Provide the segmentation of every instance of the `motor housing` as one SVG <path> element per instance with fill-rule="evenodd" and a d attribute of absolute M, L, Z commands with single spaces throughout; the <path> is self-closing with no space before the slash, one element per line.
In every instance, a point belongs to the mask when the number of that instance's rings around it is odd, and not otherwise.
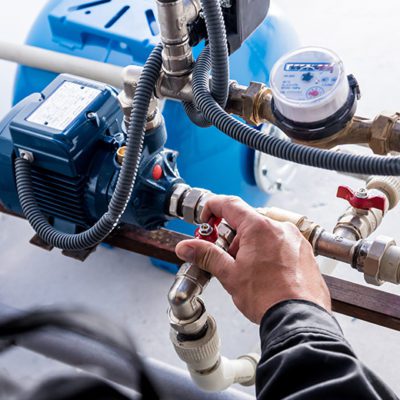
<path fill-rule="evenodd" d="M 64 74 L 59 76 L 39 94 L 32 94 L 15 106 L 0 124 L 0 201 L 9 210 L 22 215 L 14 178 L 14 159 L 24 153 L 32 158 L 32 181 L 35 199 L 43 213 L 56 228 L 69 233 L 76 233 L 90 226 L 107 211 L 108 203 L 115 188 L 121 165 L 120 161 L 117 157 L 117 151 L 125 146 L 126 140 L 123 123 L 123 114 L 118 103 L 116 90 L 100 83 Z M 150 229 L 159 227 L 169 219 L 165 205 L 172 187 L 176 184 L 182 182 L 176 167 L 176 152 L 164 148 L 166 137 L 165 125 L 162 120 L 162 124 L 148 131 L 146 135 L 138 177 L 128 206 L 120 222 L 138 225 Z"/>

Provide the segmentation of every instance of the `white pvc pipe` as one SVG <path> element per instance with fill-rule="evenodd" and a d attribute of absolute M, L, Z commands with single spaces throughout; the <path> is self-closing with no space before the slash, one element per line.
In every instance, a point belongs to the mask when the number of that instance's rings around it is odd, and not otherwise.
<path fill-rule="evenodd" d="M 244 384 L 247 386 L 253 385 L 256 371 L 257 363 L 255 360 L 260 358 L 255 353 L 248 357 L 239 358 L 234 360 L 221 357 L 217 367 L 210 372 L 206 373 L 197 372 L 189 368 L 190 375 L 195 383 L 203 390 L 211 392 L 217 392 L 225 390 L 235 383 Z M 250 359 L 250 356 L 253 360 Z"/>
<path fill-rule="evenodd" d="M 0 59 L 13 62 L 34 68 L 40 69 L 57 73 L 66 73 L 94 80 L 108 84 L 117 88 L 122 88 L 123 84 L 122 73 L 123 69 L 122 67 L 96 61 L 86 59 L 81 57 L 73 56 L 32 46 L 0 41 Z M 138 76 L 140 77 L 141 67 L 137 67 Z"/>

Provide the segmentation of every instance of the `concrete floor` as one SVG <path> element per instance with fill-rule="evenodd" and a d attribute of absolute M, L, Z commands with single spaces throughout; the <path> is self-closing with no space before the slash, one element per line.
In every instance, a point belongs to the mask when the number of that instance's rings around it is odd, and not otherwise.
<path fill-rule="evenodd" d="M 43 305 L 78 305 L 95 309 L 128 326 L 134 334 L 143 353 L 176 365 L 181 365 L 169 344 L 166 296 L 172 281 L 172 276 L 151 266 L 147 258 L 116 249 L 99 248 L 84 264 L 61 256 L 58 251 L 48 253 L 27 244 L 33 232 L 26 222 L 0 215 L 0 301 L 19 308 Z M 274 0 L 297 28 L 304 45 L 321 45 L 335 50 L 344 60 L 347 71 L 355 74 L 360 83 L 364 95 L 357 114 L 371 116 L 384 109 L 399 109 L 400 82 L 393 66 L 400 61 L 397 49 L 400 33 L 396 28 L 400 4 L 397 0 L 386 0 L 380 3 L 370 0 L 339 0 L 332 2 L 317 0 Z M 345 205 L 334 197 L 337 184 L 348 183 L 354 185 L 355 181 L 333 173 L 299 166 L 296 179 L 271 198 L 270 204 L 306 213 L 327 227 L 331 227 Z M 378 327 L 346 317 L 337 316 L 347 337 L 362 360 L 379 374 L 399 394 L 400 384 L 398 377 L 400 346 L 400 333 Z M 229 357 L 258 348 L 258 328 L 244 319 L 234 307 L 230 299 L 217 282 L 213 282 L 206 294 L 207 305 L 218 322 L 221 332 L 224 353 Z M 15 350 L 0 357 L 0 373 L 8 374 L 29 386 L 45 376 L 67 370 L 65 366 L 23 350 Z M 22 42 L 36 14 L 47 1 L 41 0 L 15 0 L 2 9 L 0 16 L 0 39 Z M 0 117 L 9 109 L 14 69 L 14 65 L 0 61 Z M 394 211 L 378 231 L 399 238 L 398 225 L 399 211 Z M 344 266 L 338 266 L 334 275 L 358 282 L 363 282 L 359 274 Z M 397 288 L 387 285 L 381 289 L 399 293 Z"/>

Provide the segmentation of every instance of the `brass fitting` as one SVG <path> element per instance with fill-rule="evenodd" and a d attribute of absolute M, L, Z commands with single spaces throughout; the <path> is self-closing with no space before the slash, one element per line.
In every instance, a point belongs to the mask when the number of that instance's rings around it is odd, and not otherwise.
<path fill-rule="evenodd" d="M 311 147 L 315 147 L 323 149 L 330 149 L 337 146 L 341 145 L 352 144 L 368 144 L 370 137 L 370 128 L 372 123 L 370 120 L 360 117 L 355 116 L 349 122 L 344 129 L 333 135 L 319 140 L 309 141 L 303 141 L 297 140 L 296 143 L 303 144 Z"/>
<path fill-rule="evenodd" d="M 117 162 L 121 165 L 122 165 L 125 154 L 126 148 L 126 146 L 123 146 L 119 147 L 116 154 L 117 160 Z"/>
<path fill-rule="evenodd" d="M 395 125 L 397 124 L 400 118 L 400 113 L 384 112 L 376 117 L 372 124 L 371 129 L 371 134 L 370 138 L 369 145 L 375 154 L 384 155 L 388 154 L 391 151 L 399 151 L 395 149 L 391 148 L 392 136 Z"/>
<path fill-rule="evenodd" d="M 367 210 L 359 210 L 352 207 L 349 207 L 344 214 L 340 216 L 334 230 L 334 234 L 350 239 L 355 240 L 364 239 L 371 235 L 378 227 L 381 223 L 383 218 L 383 213 L 379 210 L 375 209 Z"/>
<path fill-rule="evenodd" d="M 264 122 L 266 118 L 259 113 L 266 102 L 268 103 L 272 97 L 271 90 L 265 85 L 261 83 L 252 81 L 242 96 L 243 102 L 243 117 L 247 123 L 257 126 Z"/>
<path fill-rule="evenodd" d="M 226 109 L 227 112 L 240 116 L 242 118 L 248 123 L 252 125 L 257 126 L 265 122 L 271 122 L 275 121 L 271 108 L 272 92 L 265 84 L 257 82 L 251 82 L 248 87 L 240 85 L 236 82 L 231 82 L 229 90 L 229 97 Z"/>

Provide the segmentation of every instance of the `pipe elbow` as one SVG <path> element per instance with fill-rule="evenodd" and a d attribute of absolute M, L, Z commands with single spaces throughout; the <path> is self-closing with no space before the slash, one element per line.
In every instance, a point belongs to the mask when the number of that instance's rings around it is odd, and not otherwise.
<path fill-rule="evenodd" d="M 169 291 L 168 296 L 168 300 L 171 307 L 172 308 L 179 308 L 184 306 L 188 303 L 190 298 L 189 294 L 185 291 L 178 285 L 175 288 L 175 286 Z"/>

